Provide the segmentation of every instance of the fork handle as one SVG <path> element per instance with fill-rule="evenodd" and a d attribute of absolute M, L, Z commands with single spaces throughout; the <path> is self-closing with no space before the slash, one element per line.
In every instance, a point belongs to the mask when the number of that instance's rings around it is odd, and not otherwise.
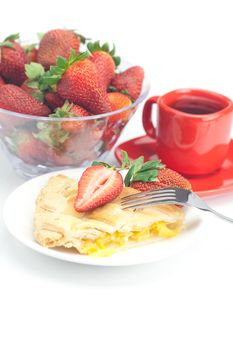
<path fill-rule="evenodd" d="M 215 211 L 215 210 L 209 208 L 208 211 L 212 213 L 220 218 L 229 222 L 233 223 L 233 219 L 226 216 L 220 213 Z"/>

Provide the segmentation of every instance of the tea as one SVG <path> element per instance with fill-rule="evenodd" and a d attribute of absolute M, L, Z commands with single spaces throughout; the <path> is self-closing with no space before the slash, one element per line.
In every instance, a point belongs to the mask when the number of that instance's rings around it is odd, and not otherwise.
<path fill-rule="evenodd" d="M 178 100 L 170 106 L 173 108 L 179 111 L 190 114 L 198 115 L 202 115 L 215 113 L 223 109 L 225 106 L 212 100 L 196 97 L 182 97 L 184 98 Z"/>

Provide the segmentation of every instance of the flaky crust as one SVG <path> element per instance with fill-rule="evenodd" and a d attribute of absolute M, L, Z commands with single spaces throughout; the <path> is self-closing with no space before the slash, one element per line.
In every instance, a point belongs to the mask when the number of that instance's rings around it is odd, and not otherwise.
<path fill-rule="evenodd" d="M 128 187 L 124 188 L 121 194 L 113 201 L 103 206 L 89 212 L 83 213 L 79 213 L 75 211 L 73 206 L 77 191 L 77 181 L 61 174 L 52 177 L 41 191 L 36 202 L 36 208 L 34 218 L 34 237 L 40 244 L 46 247 L 56 247 L 63 246 L 69 248 L 74 247 L 82 254 L 82 245 L 84 240 L 95 240 L 107 233 L 112 234 L 119 232 L 127 233 L 144 229 L 159 221 L 163 221 L 178 227 L 182 226 L 184 214 L 182 209 L 174 205 L 158 205 L 136 210 L 129 209 L 124 211 L 119 203 L 121 198 L 139 191 Z"/>

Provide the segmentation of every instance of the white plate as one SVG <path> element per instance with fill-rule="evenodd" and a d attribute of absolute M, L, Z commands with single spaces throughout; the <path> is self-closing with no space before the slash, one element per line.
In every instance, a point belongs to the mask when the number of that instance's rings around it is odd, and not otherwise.
<path fill-rule="evenodd" d="M 61 172 L 61 171 L 47 174 L 40 176 L 28 181 L 12 192 L 6 201 L 3 210 L 3 217 L 5 224 L 9 231 L 15 238 L 28 247 L 38 252 L 54 258 L 81 264 L 107 266 L 120 266 L 133 265 L 157 261 L 166 258 L 187 248 L 197 237 L 200 232 L 200 226 L 202 221 L 200 213 L 194 209 L 187 210 L 185 228 L 178 236 L 168 239 L 161 239 L 156 242 L 118 252 L 110 257 L 97 258 L 89 256 L 81 255 L 70 250 L 66 249 L 50 249 L 43 247 L 34 240 L 33 233 L 33 218 L 35 207 L 35 201 L 41 189 L 47 182 L 49 178 Z M 72 169 L 64 170 L 62 173 L 78 180 L 84 170 L 80 168 L 78 169 Z"/>

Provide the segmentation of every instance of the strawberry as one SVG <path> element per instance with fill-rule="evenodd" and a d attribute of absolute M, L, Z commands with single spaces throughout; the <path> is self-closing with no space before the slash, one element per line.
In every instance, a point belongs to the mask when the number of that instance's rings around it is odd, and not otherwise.
<path fill-rule="evenodd" d="M 6 38 L 0 45 L 0 74 L 8 83 L 12 83 L 17 85 L 21 85 L 26 78 L 24 67 L 28 60 L 26 55 L 22 47 L 15 41 L 19 38 L 19 34 L 15 34 Z"/>
<path fill-rule="evenodd" d="M 57 57 L 61 56 L 65 58 L 69 57 L 71 47 L 77 54 L 79 52 L 80 44 L 80 38 L 77 34 L 70 30 L 60 29 L 52 30 L 44 34 L 40 42 L 37 57 L 37 61 L 43 65 L 47 71 L 51 66 L 56 64 Z"/>
<path fill-rule="evenodd" d="M 120 57 L 113 56 L 115 55 L 115 45 L 111 51 L 110 51 L 108 43 L 106 43 L 101 46 L 99 42 L 99 41 L 93 43 L 89 42 L 87 45 L 88 49 L 91 53 L 90 59 L 95 65 L 99 74 L 104 87 L 107 89 L 108 86 L 113 78 L 114 78 L 115 72 L 116 67 L 120 64 Z"/>
<path fill-rule="evenodd" d="M 64 118 L 66 118 L 78 116 L 82 117 L 83 116 L 88 116 L 91 114 L 90 113 L 80 106 L 72 104 L 70 104 L 67 100 L 62 107 L 63 108 L 57 108 L 55 113 L 49 115 L 52 117 Z M 76 133 L 84 128 L 85 128 L 86 124 L 84 121 L 76 120 L 78 121 L 65 121 L 61 122 L 62 128 L 64 130 L 72 134 Z"/>
<path fill-rule="evenodd" d="M 75 210 L 79 212 L 85 212 L 94 209 L 103 205 L 115 199 L 121 192 L 123 188 L 123 180 L 121 174 L 115 170 L 111 167 L 107 167 L 101 163 L 96 164 L 94 161 L 94 165 L 86 169 L 83 173 L 78 183 L 78 191 L 74 206 Z"/>
<path fill-rule="evenodd" d="M 37 62 L 37 59 L 38 49 L 37 49 L 35 44 L 31 44 L 31 45 L 24 46 L 24 50 L 27 56 L 28 61 L 29 63 L 33 62 Z"/>
<path fill-rule="evenodd" d="M 0 75 L 0 86 L 5 84 L 5 83 L 2 77 Z"/>
<path fill-rule="evenodd" d="M 111 109 L 111 111 L 114 111 L 130 106 L 132 103 L 129 97 L 119 92 L 110 92 L 112 93 L 108 93 L 108 98 L 110 103 Z M 111 116 L 109 118 L 109 122 L 115 122 L 119 120 L 128 120 L 129 117 L 132 111 L 133 110 L 129 109 L 125 111 Z"/>
<path fill-rule="evenodd" d="M 77 56 L 75 52 L 72 49 L 68 61 L 60 56 L 57 60 L 57 65 L 50 68 L 50 75 L 44 77 L 44 81 L 50 84 L 53 84 L 57 82 L 57 92 L 61 97 L 81 106 L 94 114 L 100 114 L 109 112 L 111 110 L 105 89 L 100 81 L 99 74 L 94 63 L 87 59 L 89 53 L 85 52 Z"/>
<path fill-rule="evenodd" d="M 182 188 L 184 189 L 191 190 L 191 186 L 190 182 L 178 173 L 168 168 L 163 168 L 165 169 L 160 169 L 158 174 L 157 181 L 149 182 L 144 182 L 138 181 L 132 182 L 131 187 L 141 191 L 145 191 L 163 188 L 174 187 Z"/>
<path fill-rule="evenodd" d="M 37 164 L 41 162 L 43 164 L 48 163 L 46 164 L 59 165 L 57 166 L 64 165 L 68 165 L 72 164 L 72 159 L 66 155 L 61 152 L 60 150 L 50 147 L 38 139 L 34 138 L 32 134 L 28 131 L 23 129 L 18 129 L 12 139 L 13 147 L 16 154 L 25 162 L 31 164 Z"/>
<path fill-rule="evenodd" d="M 18 129 L 14 136 L 13 135 L 12 141 L 15 153 L 25 162 L 31 164 L 35 164 L 37 163 L 38 155 L 40 154 L 40 150 L 42 143 L 34 138 L 30 132 L 26 130 L 22 129 Z"/>
<path fill-rule="evenodd" d="M 0 86 L 0 108 L 1 108 L 16 112 L 26 114 L 38 116 L 48 116 L 50 112 L 49 108 L 42 103 L 37 100 L 19 87 L 14 85 L 8 84 Z"/>
<path fill-rule="evenodd" d="M 128 69 L 121 73 L 117 74 L 116 74 L 111 83 L 111 86 L 119 91 L 127 91 L 128 95 L 134 100 L 136 100 L 140 95 L 142 87 L 144 76 L 144 69 L 139 66 L 135 66 Z"/>
<path fill-rule="evenodd" d="M 166 167 L 162 164 L 160 160 L 154 160 L 144 163 L 144 156 L 140 157 L 132 162 L 129 159 L 127 153 L 123 150 L 123 159 L 122 168 L 129 168 L 124 181 L 126 186 L 130 186 L 136 189 L 141 191 L 145 191 L 163 188 L 173 187 L 177 187 L 189 190 L 191 190 L 191 185 L 187 179 L 186 179 L 178 173 Z"/>
<path fill-rule="evenodd" d="M 114 144 L 115 144 L 119 137 L 122 129 L 118 126 L 115 125 L 115 123 L 108 123 L 104 131 L 102 139 L 104 143 L 104 146 L 106 150 L 111 150 Z"/>
<path fill-rule="evenodd" d="M 55 110 L 56 108 L 61 107 L 64 105 L 64 100 L 55 92 L 51 92 L 53 91 L 45 93 L 45 94 L 44 98 L 46 103 L 51 109 L 51 110 Z"/>

